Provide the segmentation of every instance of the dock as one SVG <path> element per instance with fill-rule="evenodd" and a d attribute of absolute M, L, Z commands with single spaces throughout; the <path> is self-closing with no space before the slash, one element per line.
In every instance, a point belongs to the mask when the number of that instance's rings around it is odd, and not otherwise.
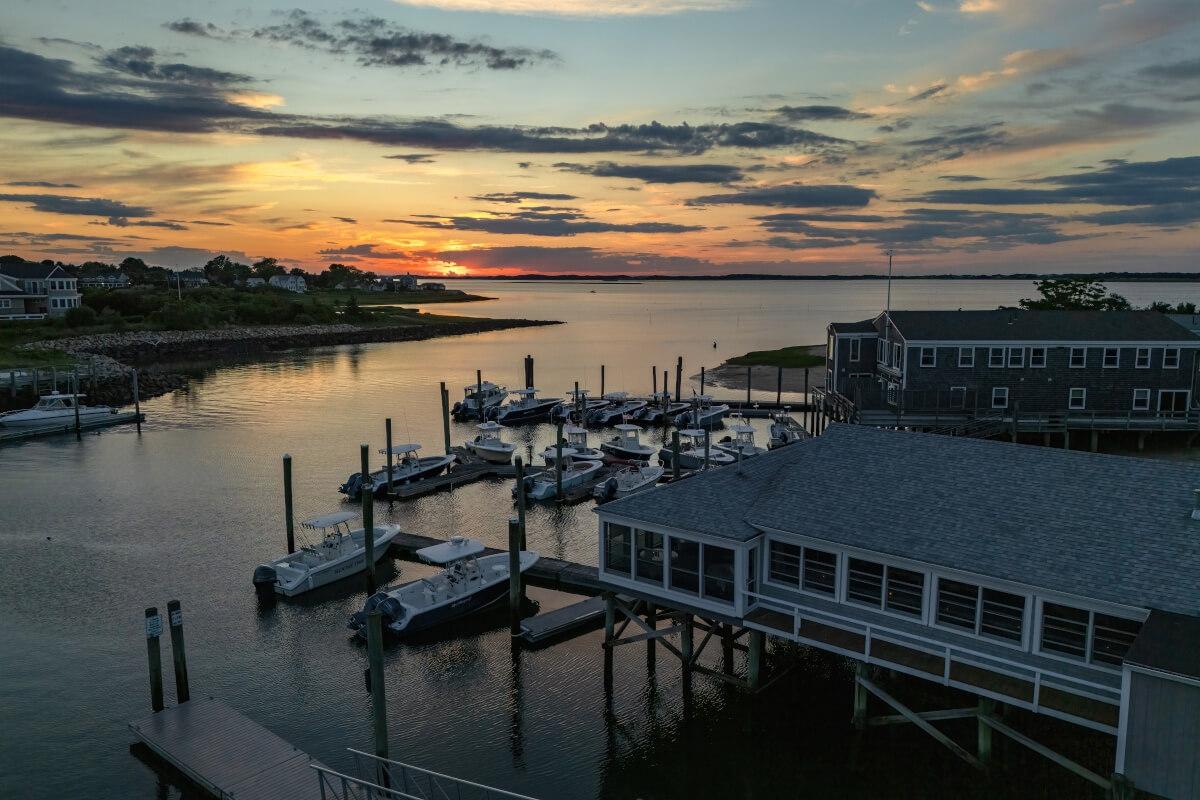
<path fill-rule="evenodd" d="M 206 697 L 197 698 L 130 723 L 129 728 L 146 747 L 213 796 L 241 800 L 315 800 L 323 796 L 313 768 L 325 766 L 220 700 Z"/>
<path fill-rule="evenodd" d="M 444 474 L 420 480 L 412 484 L 394 485 L 388 499 L 399 500 L 411 499 L 442 491 L 449 490 L 487 478 L 515 478 L 515 467 L 511 464 L 498 464 L 484 461 L 462 447 L 453 447 L 450 452 L 458 457 L 459 463 Z M 541 467 L 527 467 L 526 474 L 535 475 L 541 472 Z"/>
<path fill-rule="evenodd" d="M 74 420 L 67 422 L 44 426 L 12 428 L 0 427 L 0 444 L 38 438 L 46 436 L 68 434 L 76 431 Z M 145 421 L 145 415 L 134 412 L 122 412 L 88 420 L 81 420 L 79 427 L 80 432 L 101 429 L 126 424 L 136 423 Z"/>
<path fill-rule="evenodd" d="M 594 596 L 561 608 L 556 609 L 524 619 L 521 623 L 521 637 L 525 643 L 532 645 L 544 644 L 562 635 L 597 628 L 602 624 L 605 612 L 605 602 L 602 597 Z"/>

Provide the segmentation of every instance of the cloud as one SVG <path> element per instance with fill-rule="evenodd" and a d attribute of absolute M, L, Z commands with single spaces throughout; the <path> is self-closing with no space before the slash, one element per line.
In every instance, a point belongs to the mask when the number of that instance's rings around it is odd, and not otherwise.
<path fill-rule="evenodd" d="M 219 255 L 226 255 L 235 261 L 243 263 L 252 263 L 259 259 L 240 251 L 216 251 L 200 248 L 172 245 L 155 247 L 149 249 L 114 252 L 110 253 L 111 257 L 119 260 L 125 257 L 134 257 L 144 259 L 148 264 L 176 269 L 200 268 L 211 259 Z"/>
<path fill-rule="evenodd" d="M 1189 225 L 1200 221 L 1200 202 L 1193 201 L 1184 203 L 1169 203 L 1156 206 L 1141 206 L 1118 210 L 1100 212 L 1074 216 L 1075 220 L 1099 226 L 1132 225 L 1143 225 L 1166 228 Z"/>
<path fill-rule="evenodd" d="M 988 179 L 979 176 L 964 174 L 959 174 L 955 175 L 942 175 L 938 176 L 939 180 L 958 183 L 967 183 L 985 181 Z"/>
<path fill-rule="evenodd" d="M 352 217 L 344 216 L 334 216 L 333 219 L 338 220 L 344 223 L 349 224 L 357 224 L 357 219 Z"/>
<path fill-rule="evenodd" d="M 50 194 L 0 194 L 0 202 L 9 202 L 25 204 L 39 212 L 69 215 L 96 216 L 123 218 L 132 217 L 136 218 L 153 216 L 153 211 L 145 207 L 127 205 L 123 202 L 108 199 L 79 197 Z"/>
<path fill-rule="evenodd" d="M 482 217 L 456 216 L 427 219 L 399 220 L 411 225 L 442 230 L 469 231 L 503 235 L 522 235 L 556 237 L 565 237 L 593 233 L 622 233 L 677 234 L 704 230 L 703 226 L 684 225 L 660 222 L 613 223 L 592 219 L 579 211 L 571 209 L 554 210 L 522 209 L 523 210 Z"/>
<path fill-rule="evenodd" d="M 187 226 L 179 222 L 170 220 L 130 220 L 126 217 L 120 216 L 109 217 L 107 223 L 102 223 L 94 222 L 89 224 L 104 224 L 116 227 L 152 227 L 170 230 L 187 230 Z"/>
<path fill-rule="evenodd" d="M 995 122 L 962 126 L 947 126 L 936 128 L 932 135 L 910 140 L 903 143 L 910 149 L 901 157 L 905 160 L 918 162 L 953 160 L 968 153 L 994 148 L 1008 141 L 1009 135 L 1002 122 Z"/>
<path fill-rule="evenodd" d="M 188 18 L 165 23 L 164 27 L 175 32 L 187 35 L 211 38 L 222 38 L 226 35 L 224 31 L 211 23 L 204 23 Z"/>
<path fill-rule="evenodd" d="M 515 191 L 513 192 L 496 192 L 473 196 L 470 199 L 487 202 L 508 203 L 520 203 L 526 200 L 546 200 L 565 201 L 579 199 L 574 195 L 559 193 L 548 193 L 533 191 Z"/>
<path fill-rule="evenodd" d="M 688 200 L 686 205 L 697 206 L 727 204 L 788 207 L 864 207 L 878 194 L 873 190 L 851 185 L 816 185 L 788 184 L 741 190 L 734 193 L 702 196 Z"/>
<path fill-rule="evenodd" d="M 410 153 L 408 154 L 397 154 L 384 156 L 384 158 L 404 161 L 410 164 L 434 163 L 435 159 L 431 153 Z"/>
<path fill-rule="evenodd" d="M 156 49 L 145 46 L 126 46 L 107 52 L 96 59 L 97 64 L 104 68 L 140 78 L 158 81 L 191 83 L 209 86 L 229 86 L 249 83 L 253 79 L 247 75 L 180 63 L 159 64 L 156 60 Z"/>
<path fill-rule="evenodd" d="M 619 164 L 609 161 L 602 161 L 594 164 L 585 164 L 562 162 L 553 165 L 560 170 L 599 177 L 636 179 L 648 183 L 710 183 L 723 184 L 740 180 L 743 176 L 741 169 L 737 166 L 725 164 Z"/>
<path fill-rule="evenodd" d="M 784 105 L 774 109 L 774 112 L 782 118 L 793 122 L 813 120 L 826 121 L 835 121 L 858 120 L 869 118 L 873 115 L 867 113 L 854 111 L 843 107 L 832 105 L 818 105 L 788 106 Z"/>
<path fill-rule="evenodd" d="M 1186 60 L 1168 63 L 1150 65 L 1141 69 L 1140 74 L 1151 78 L 1174 81 L 1191 80 L 1200 78 L 1200 57 Z"/>
<path fill-rule="evenodd" d="M 411 254 L 399 251 L 379 250 L 380 245 L 373 243 L 361 243 L 357 244 L 339 245 L 332 247 L 318 250 L 317 255 L 339 257 L 356 257 L 375 259 L 400 260 L 412 260 L 413 256 Z"/>
<path fill-rule="evenodd" d="M 803 263 L 785 260 L 716 262 L 703 258 L 639 251 L 617 252 L 582 246 L 502 246 L 449 252 L 426 251 L 412 254 L 431 262 L 459 265 L 472 270 L 501 270 L 520 273 L 565 274 L 628 274 L 632 275 L 677 274 L 715 275 L 720 274 L 793 274 L 811 267 Z"/>
<path fill-rule="evenodd" d="M 931 98 L 943 92 L 947 89 L 947 84 L 943 83 L 935 83 L 926 89 L 907 98 L 905 102 L 911 103 L 918 102 Z"/>
<path fill-rule="evenodd" d="M 706 12 L 735 10 L 745 5 L 747 0 L 394 0 L 404 5 L 439 8 L 444 10 L 506 14 L 579 17 L 632 16 L 658 16 L 692 12 Z"/>
<path fill-rule="evenodd" d="M 223 227 L 232 227 L 234 223 L 220 221 L 198 220 L 189 220 L 190 224 L 199 225 Z"/>
<path fill-rule="evenodd" d="M 1003 9 L 1004 3 L 1000 0 L 961 0 L 958 7 L 961 13 L 968 14 L 998 13 Z"/>
<path fill-rule="evenodd" d="M 80 188 L 80 184 L 70 183 L 59 183 L 42 180 L 19 180 L 15 181 L 8 181 L 3 185 L 17 187 L 44 188 Z"/>

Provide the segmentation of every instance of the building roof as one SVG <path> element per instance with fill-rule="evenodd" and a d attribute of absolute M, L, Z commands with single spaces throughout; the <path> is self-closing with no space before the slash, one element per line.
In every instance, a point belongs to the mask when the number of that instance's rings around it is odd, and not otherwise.
<path fill-rule="evenodd" d="M 0 263 L 0 274 L 17 279 L 43 279 L 48 277 L 58 270 L 66 271 L 60 265 L 47 265 L 34 262 Z"/>
<path fill-rule="evenodd" d="M 1200 647 L 1180 645 L 1189 642 L 1200 642 L 1200 617 L 1154 610 L 1144 624 L 1125 659 L 1125 663 L 1200 681 Z"/>
<path fill-rule="evenodd" d="M 988 311 L 890 311 L 892 322 L 905 338 L 912 341 L 1100 341 L 1106 342 L 1181 341 L 1195 340 L 1200 345 L 1200 336 L 1188 331 L 1164 314 L 1152 311 L 1080 311 L 1004 309 Z"/>
<path fill-rule="evenodd" d="M 944 567 L 1113 603 L 1200 615 L 1200 521 L 1192 519 L 1193 490 L 1200 487 L 1200 464 L 1124 457 L 992 441 L 834 424 L 821 436 L 748 460 L 740 475 L 730 466 L 606 504 L 600 511 L 661 525 L 743 541 L 771 528 Z"/>
<path fill-rule="evenodd" d="M 873 320 L 864 320 L 857 322 L 840 322 L 830 323 L 830 327 L 837 333 L 877 333 Z"/>

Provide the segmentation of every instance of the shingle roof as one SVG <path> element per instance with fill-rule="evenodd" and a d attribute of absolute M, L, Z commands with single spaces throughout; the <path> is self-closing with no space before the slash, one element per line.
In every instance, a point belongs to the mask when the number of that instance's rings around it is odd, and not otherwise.
<path fill-rule="evenodd" d="M 830 326 L 836 333 L 874 333 L 876 330 L 873 320 L 865 320 L 857 322 L 839 322 L 831 323 Z"/>
<path fill-rule="evenodd" d="M 47 277 L 56 270 L 64 269 L 57 265 L 48 265 L 32 262 L 10 263 L 0 263 L 0 274 L 19 279 L 42 279 Z"/>
<path fill-rule="evenodd" d="M 1166 672 L 1195 680 L 1200 678 L 1200 646 L 1181 646 L 1181 643 L 1191 643 L 1200 642 L 1200 617 L 1155 610 L 1151 612 L 1125 659 L 1126 663 Z"/>
<path fill-rule="evenodd" d="M 768 527 L 900 557 L 1109 602 L 1200 615 L 1200 521 L 1192 520 L 1193 490 L 1200 487 L 1200 464 L 1133 458 L 1008 443 L 832 424 L 822 436 L 749 460 L 739 476 L 731 466 L 607 504 L 599 510 L 662 525 L 745 541 Z"/>
<path fill-rule="evenodd" d="M 892 311 L 889 316 L 906 340 L 917 341 L 1176 341 L 1196 340 L 1200 344 L 1200 337 L 1186 330 L 1165 315 L 1151 311 L 1076 311 L 1003 309 L 990 311 Z"/>

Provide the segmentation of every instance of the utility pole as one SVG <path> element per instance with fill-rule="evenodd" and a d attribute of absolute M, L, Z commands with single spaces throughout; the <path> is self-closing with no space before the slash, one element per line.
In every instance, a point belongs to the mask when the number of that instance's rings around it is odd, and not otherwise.
<path fill-rule="evenodd" d="M 894 252 L 890 247 L 886 252 L 888 259 L 888 269 L 886 293 L 885 318 L 890 325 L 891 288 L 893 269 L 893 256 Z"/>

